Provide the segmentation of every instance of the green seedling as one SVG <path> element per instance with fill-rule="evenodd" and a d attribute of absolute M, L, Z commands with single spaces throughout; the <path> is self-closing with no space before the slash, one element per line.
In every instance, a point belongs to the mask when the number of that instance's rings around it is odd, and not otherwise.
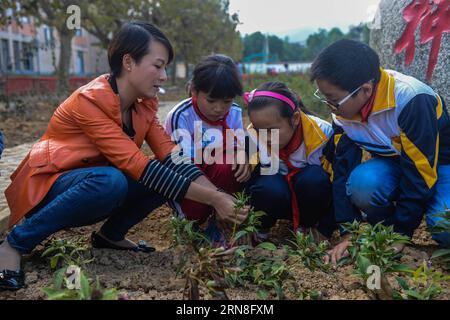
<path fill-rule="evenodd" d="M 381 299 L 392 299 L 393 293 L 392 288 L 386 277 L 387 273 L 401 272 L 409 272 L 411 268 L 398 262 L 400 254 L 395 251 L 394 246 L 400 244 L 406 244 L 410 242 L 407 237 L 393 231 L 393 226 L 384 226 L 381 222 L 373 226 L 369 224 L 362 224 L 355 222 L 342 225 L 344 229 L 352 234 L 351 239 L 351 245 L 348 250 L 350 254 L 346 261 L 354 262 L 356 266 L 354 274 L 366 282 L 371 275 L 369 267 L 374 266 L 379 268 L 381 288 L 374 290 L 375 295 Z"/>
<path fill-rule="evenodd" d="M 60 268 L 64 266 L 75 265 L 81 266 L 90 263 L 95 259 L 87 259 L 86 256 L 88 251 L 88 247 L 84 244 L 83 238 L 80 237 L 73 240 L 71 239 L 60 239 L 52 240 L 50 244 L 44 251 L 41 256 L 50 259 L 50 265 L 52 269 Z"/>
<path fill-rule="evenodd" d="M 63 267 L 55 272 L 54 278 L 52 286 L 42 289 L 47 296 L 47 300 L 123 300 L 127 299 L 126 295 L 119 294 L 115 288 L 109 289 L 103 288 L 97 278 L 95 282 L 91 281 L 81 269 L 77 266 L 71 266 L 67 267 Z"/>
<path fill-rule="evenodd" d="M 424 261 L 420 267 L 412 273 L 412 277 L 407 279 L 400 277 L 396 278 L 401 290 L 402 291 L 394 291 L 394 298 L 402 300 L 431 300 L 439 296 L 442 291 L 441 283 L 450 280 L 450 276 L 434 270 Z"/>
<path fill-rule="evenodd" d="M 324 264 L 324 258 L 327 254 L 327 251 L 329 247 L 329 243 L 326 241 L 321 242 L 317 244 L 311 231 L 308 234 L 297 231 L 294 235 L 295 239 L 294 241 L 290 240 L 291 246 L 285 246 L 289 256 L 292 260 L 302 263 L 306 267 L 311 270 L 319 269 L 323 271 L 328 271 L 330 268 L 330 264 Z"/>

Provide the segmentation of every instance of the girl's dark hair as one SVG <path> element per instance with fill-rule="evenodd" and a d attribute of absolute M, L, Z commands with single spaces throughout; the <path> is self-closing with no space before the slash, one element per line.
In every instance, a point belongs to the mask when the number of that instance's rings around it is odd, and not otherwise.
<path fill-rule="evenodd" d="M 237 96 L 241 96 L 243 93 L 243 88 L 236 64 L 231 58 L 225 55 L 217 54 L 204 57 L 195 67 L 193 73 L 193 77 L 191 81 L 191 87 L 197 91 L 201 91 L 207 93 L 211 98 L 216 99 L 233 98 Z"/>
<path fill-rule="evenodd" d="M 153 25 L 145 22 L 128 22 L 123 25 L 115 35 L 108 48 L 108 59 L 111 71 L 112 74 L 117 77 L 121 75 L 123 56 L 128 53 L 138 64 L 148 52 L 148 48 L 151 41 L 157 41 L 164 45 L 168 51 L 169 55 L 169 63 L 174 59 L 174 51 L 170 42 L 163 32 Z"/>
<path fill-rule="evenodd" d="M 267 82 L 259 86 L 256 90 L 259 91 L 269 91 L 280 94 L 290 99 L 295 105 L 295 110 L 292 109 L 290 105 L 285 102 L 275 98 L 262 96 L 255 97 L 248 105 L 248 113 L 256 110 L 260 110 L 270 105 L 275 105 L 279 111 L 280 116 L 283 118 L 291 118 L 298 109 L 300 109 L 307 114 L 311 114 L 311 112 L 306 109 L 302 101 L 298 95 L 290 89 L 283 83 L 279 82 Z"/>

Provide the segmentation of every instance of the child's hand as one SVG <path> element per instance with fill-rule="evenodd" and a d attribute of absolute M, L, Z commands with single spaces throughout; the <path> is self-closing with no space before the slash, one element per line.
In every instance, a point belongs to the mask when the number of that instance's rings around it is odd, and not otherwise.
<path fill-rule="evenodd" d="M 234 176 L 237 182 L 242 183 L 243 183 L 249 180 L 251 176 L 251 166 L 248 164 L 239 164 L 233 163 L 232 168 L 233 172 L 234 170 L 235 172 Z"/>
<path fill-rule="evenodd" d="M 332 249 L 328 251 L 328 256 L 327 254 L 324 258 L 324 263 L 329 265 L 330 261 L 333 265 L 336 265 L 339 261 L 341 259 L 348 256 L 349 255 L 348 248 L 351 244 L 351 243 L 350 239 L 351 235 L 346 235 L 342 238 L 344 239 Z"/>

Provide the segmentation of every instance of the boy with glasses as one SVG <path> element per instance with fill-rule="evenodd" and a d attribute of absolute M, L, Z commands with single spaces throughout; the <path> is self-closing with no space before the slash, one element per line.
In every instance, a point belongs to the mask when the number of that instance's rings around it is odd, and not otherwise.
<path fill-rule="evenodd" d="M 336 223 L 351 222 L 355 220 L 362 220 L 375 224 L 381 221 L 387 225 L 393 225 L 395 231 L 411 237 L 425 215 L 428 226 L 432 227 L 441 219 L 436 214 L 444 212 L 450 205 L 450 121 L 443 99 L 427 85 L 414 78 L 395 71 L 381 69 L 378 54 L 367 45 L 360 42 L 349 40 L 341 40 L 324 49 L 315 60 L 311 69 L 311 80 L 316 82 L 318 89 L 314 95 L 331 109 L 335 136 L 328 150 L 334 152 L 333 169 L 333 195 Z M 342 241 L 329 252 L 331 261 L 335 263 L 348 254 L 349 235 L 342 232 Z M 450 247 L 450 233 L 433 234 L 433 239 L 443 246 Z M 362 163 L 362 149 L 373 155 L 370 160 Z M 398 246 L 396 250 L 402 250 L 404 246 Z"/>

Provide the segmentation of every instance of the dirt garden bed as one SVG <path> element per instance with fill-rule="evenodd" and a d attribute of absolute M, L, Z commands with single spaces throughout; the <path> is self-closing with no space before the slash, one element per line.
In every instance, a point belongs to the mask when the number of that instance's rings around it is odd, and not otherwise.
<path fill-rule="evenodd" d="M 152 253 L 143 253 L 121 252 L 110 250 L 90 249 L 90 234 L 99 229 L 98 225 L 60 231 L 35 249 L 34 253 L 24 259 L 24 270 L 27 274 L 26 287 L 16 292 L 0 292 L 0 299 L 44 299 L 48 296 L 41 289 L 51 286 L 56 271 L 50 267 L 49 260 L 40 256 L 53 239 L 72 239 L 81 237 L 83 243 L 88 247 L 87 254 L 95 260 L 82 267 L 90 278 L 98 278 L 102 286 L 108 288 L 115 288 L 130 299 L 184 299 L 185 279 L 177 271 L 180 259 L 187 253 L 183 248 L 173 246 L 174 239 L 171 224 L 171 210 L 164 206 L 154 211 L 147 219 L 129 231 L 129 238 L 135 241 L 143 239 L 158 249 Z M 372 299 L 373 295 L 367 291 L 363 280 L 353 275 L 354 265 L 348 265 L 326 271 L 318 269 L 312 271 L 298 262 L 292 269 L 290 280 L 281 279 L 281 286 L 286 286 L 288 281 L 296 285 L 298 291 L 294 294 L 286 289 L 285 299 Z M 8 115 L 6 112 L 1 115 L 2 127 L 8 147 L 36 140 L 43 133 L 54 108 L 46 102 L 36 103 L 34 111 L 21 114 Z M 431 256 L 437 247 L 423 223 L 415 233 L 412 243 L 406 247 L 400 262 L 408 265 L 413 269 L 420 267 L 424 261 L 429 262 Z M 294 239 L 289 230 L 289 223 L 282 221 L 272 231 L 269 239 L 277 248 L 270 255 L 286 255 L 282 246 Z M 236 286 L 226 290 L 229 299 L 258 299 L 260 287 L 248 282 L 246 286 Z M 439 284 L 442 290 L 434 299 L 450 299 L 450 283 L 447 279 Z M 435 271 L 450 274 L 443 263 L 432 259 L 432 266 Z M 211 295 L 203 287 L 200 291 L 200 299 L 210 299 Z M 268 289 L 268 299 L 277 299 L 276 292 L 272 289 Z M 387 277 L 391 283 L 395 283 L 394 274 Z M 0 237 L 4 239 L 4 232 Z"/>
<path fill-rule="evenodd" d="M 95 260 L 83 267 L 90 277 L 98 277 L 103 286 L 109 288 L 117 288 L 118 292 L 126 293 L 129 299 L 182 299 L 186 280 L 175 272 L 180 258 L 186 252 L 171 247 L 173 240 L 170 224 L 171 210 L 164 206 L 157 210 L 139 225 L 130 230 L 129 238 L 136 241 L 142 238 L 152 245 L 158 250 L 150 254 L 142 253 L 121 252 L 105 249 L 90 249 L 89 253 Z M 356 299 L 361 300 L 372 299 L 371 295 L 367 294 L 361 280 L 352 275 L 353 269 L 351 265 L 324 272 L 319 270 L 311 271 L 302 265 L 296 265 L 293 274 L 300 292 L 305 294 L 304 298 L 329 299 Z M 59 232 L 36 249 L 34 253 L 26 258 L 24 264 L 24 269 L 27 274 L 27 287 L 16 292 L 0 292 L 0 299 L 46 299 L 46 294 L 41 290 L 52 285 L 54 271 L 50 267 L 49 260 L 41 257 L 44 247 L 50 243 L 52 239 L 62 239 L 83 237 L 85 243 L 90 247 L 89 238 L 91 232 L 98 229 L 99 225 L 74 229 Z M 423 225 L 417 231 L 414 238 L 414 244 L 407 247 L 401 260 L 415 268 L 419 267 L 424 259 L 428 260 L 436 246 L 429 237 Z M 233 288 L 227 290 L 227 294 L 230 299 L 258 299 L 257 286 L 246 288 Z M 270 240 L 277 245 L 285 243 L 289 234 L 287 222 L 281 222 L 272 232 Z M 441 283 L 443 291 L 437 299 L 450 299 L 450 282 Z M 200 293 L 200 299 L 207 299 L 212 298 L 202 289 Z M 443 271 L 443 265 L 436 263 L 433 267 L 437 270 Z M 286 298 L 299 298 L 288 295 Z M 270 298 L 275 299 L 273 291 Z M 307 296 L 314 292 L 314 297 Z"/>

